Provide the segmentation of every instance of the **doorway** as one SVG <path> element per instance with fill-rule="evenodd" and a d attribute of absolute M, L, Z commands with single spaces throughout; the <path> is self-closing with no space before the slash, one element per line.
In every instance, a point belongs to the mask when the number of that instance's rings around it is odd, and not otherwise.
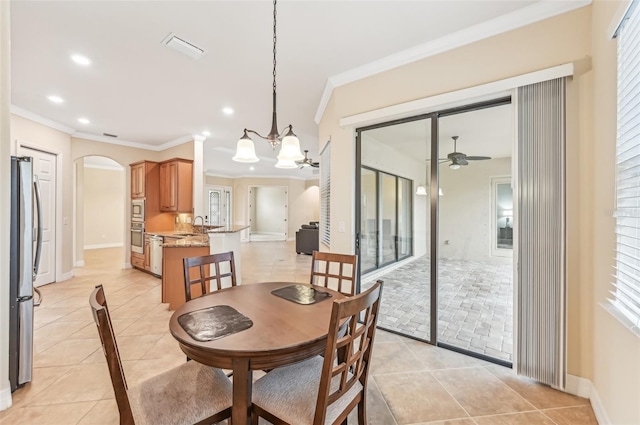
<path fill-rule="evenodd" d="M 205 185 L 205 192 L 206 208 L 204 220 L 206 224 L 216 226 L 221 226 L 225 227 L 229 225 L 233 222 L 232 215 L 232 188 L 228 186 L 215 186 Z"/>
<path fill-rule="evenodd" d="M 288 188 L 285 186 L 249 186 L 249 207 L 250 241 L 287 241 L 288 217 Z"/>
<path fill-rule="evenodd" d="M 508 231 L 504 230 L 509 208 L 496 205 L 497 200 L 506 201 L 502 186 L 495 186 L 495 178 L 505 179 L 509 188 L 511 179 L 511 153 L 514 142 L 514 120 L 510 96 L 494 100 L 357 129 L 356 156 L 358 163 L 356 178 L 357 199 L 356 218 L 361 227 L 356 235 L 356 247 L 361 260 L 361 287 L 365 290 L 377 277 L 385 280 L 385 296 L 381 308 L 379 327 L 387 330 L 502 364 L 510 365 L 513 345 L 513 267 L 512 250 L 505 248 Z M 406 238 L 413 246 L 408 256 L 392 263 L 382 264 L 372 274 L 369 236 L 372 232 L 368 222 L 380 214 L 364 202 L 376 188 L 371 181 L 381 181 L 372 176 L 372 169 L 393 174 L 397 170 L 412 183 L 410 191 L 405 191 L 405 195 L 411 198 L 412 225 Z M 515 225 L 511 211 L 509 229 Z M 494 255 L 498 249 L 503 256 Z"/>

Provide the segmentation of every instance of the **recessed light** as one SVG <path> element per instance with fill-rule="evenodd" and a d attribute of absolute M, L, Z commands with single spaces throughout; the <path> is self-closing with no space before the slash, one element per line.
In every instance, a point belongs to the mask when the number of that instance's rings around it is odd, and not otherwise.
<path fill-rule="evenodd" d="M 48 98 L 51 102 L 55 103 L 60 104 L 64 102 L 64 99 L 60 97 L 55 95 L 50 95 L 52 96 L 48 96 Z"/>
<path fill-rule="evenodd" d="M 81 55 L 75 54 L 76 55 L 72 55 L 71 58 L 75 63 L 83 66 L 87 66 L 91 64 L 91 60 L 86 57 Z"/>
<path fill-rule="evenodd" d="M 254 171 L 255 169 L 255 167 L 254 166 L 250 166 L 249 169 L 250 171 Z"/>
<path fill-rule="evenodd" d="M 205 131 L 202 132 L 202 135 L 206 136 L 204 137 L 208 137 L 212 134 L 210 132 L 205 130 Z"/>
<path fill-rule="evenodd" d="M 233 115 L 234 111 L 232 108 L 228 107 L 224 107 L 223 110 L 222 110 L 225 115 Z"/>
<path fill-rule="evenodd" d="M 82 118 L 78 118 L 77 121 L 83 124 L 85 124 L 85 125 L 90 123 L 90 120 L 86 119 L 88 118 L 80 117 Z"/>

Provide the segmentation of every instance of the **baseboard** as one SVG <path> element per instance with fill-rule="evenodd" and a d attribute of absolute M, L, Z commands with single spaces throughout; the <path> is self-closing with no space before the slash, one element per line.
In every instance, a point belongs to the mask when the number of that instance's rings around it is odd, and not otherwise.
<path fill-rule="evenodd" d="M 12 398 L 11 393 L 10 382 L 7 380 L 5 383 L 5 387 L 0 390 L 0 411 L 5 410 L 12 406 Z"/>
<path fill-rule="evenodd" d="M 79 260 L 75 262 L 75 267 L 84 267 L 85 265 L 85 264 L 84 260 Z"/>
<path fill-rule="evenodd" d="M 63 272 L 60 276 L 60 279 L 56 280 L 56 282 L 60 282 L 68 280 L 74 277 L 74 272 L 72 269 L 71 271 L 64 273 Z"/>
<path fill-rule="evenodd" d="M 85 244 L 83 248 L 86 250 L 98 249 L 111 248 L 123 247 L 125 245 L 121 242 L 116 242 L 116 243 L 96 244 L 86 245 Z"/>
<path fill-rule="evenodd" d="M 132 263 L 123 263 L 122 265 L 122 269 L 129 269 L 133 268 L 131 264 Z"/>
<path fill-rule="evenodd" d="M 595 387 L 591 381 L 585 378 L 568 374 L 567 377 L 567 383 L 565 391 L 571 394 L 589 399 L 593 410 L 599 425 L 611 425 L 611 422 Z"/>
<path fill-rule="evenodd" d="M 295 241 L 295 237 L 291 237 L 286 240 L 290 242 Z"/>

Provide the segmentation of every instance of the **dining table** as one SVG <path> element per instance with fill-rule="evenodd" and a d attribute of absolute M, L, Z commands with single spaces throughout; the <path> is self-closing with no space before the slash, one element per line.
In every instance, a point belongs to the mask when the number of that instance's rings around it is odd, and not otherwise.
<path fill-rule="evenodd" d="M 231 425 L 249 425 L 251 420 L 253 370 L 267 370 L 301 361 L 323 353 L 326 346 L 333 301 L 346 296 L 328 288 L 293 282 L 266 282 L 241 285 L 218 290 L 189 301 L 175 311 L 170 320 L 170 331 L 182 350 L 191 360 L 206 365 L 233 371 L 232 408 Z M 189 322 L 184 320 L 200 312 L 210 311 L 211 307 L 221 311 L 236 311 L 235 316 L 207 324 L 207 329 L 241 325 L 245 329 L 211 340 L 189 331 Z M 324 298 L 314 303 L 302 304 L 274 295 L 272 291 L 285 291 L 296 288 L 305 291 L 311 288 Z"/>

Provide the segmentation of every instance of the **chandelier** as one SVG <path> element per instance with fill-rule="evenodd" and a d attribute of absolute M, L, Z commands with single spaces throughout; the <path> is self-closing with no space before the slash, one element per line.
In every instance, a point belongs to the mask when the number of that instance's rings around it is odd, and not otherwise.
<path fill-rule="evenodd" d="M 301 152 L 298 138 L 293 132 L 292 125 L 288 125 L 283 136 L 279 134 L 277 126 L 276 95 L 276 44 L 277 40 L 276 31 L 276 6 L 277 0 L 274 0 L 273 5 L 273 76 L 272 109 L 272 123 L 270 133 L 266 136 L 262 136 L 256 131 L 244 128 L 243 136 L 238 140 L 236 154 L 232 159 L 237 162 L 248 163 L 258 162 L 259 158 L 256 156 L 254 142 L 247 134 L 252 133 L 269 142 L 274 150 L 281 144 L 281 147 L 275 167 L 280 168 L 297 168 L 296 161 L 302 161 L 304 157 Z"/>

